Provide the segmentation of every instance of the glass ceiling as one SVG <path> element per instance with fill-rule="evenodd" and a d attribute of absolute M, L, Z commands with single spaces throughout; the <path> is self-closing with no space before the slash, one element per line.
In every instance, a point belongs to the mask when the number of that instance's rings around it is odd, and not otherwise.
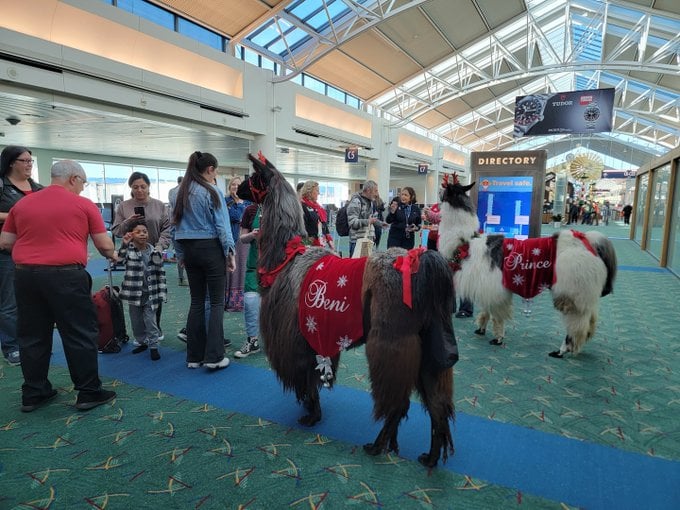
<path fill-rule="evenodd" d="M 653 154 L 662 154 L 677 145 L 680 138 L 680 96 L 677 92 L 654 83 L 631 78 L 628 73 L 659 75 L 661 66 L 668 68 L 667 74 L 680 74 L 680 20 L 662 15 L 660 11 L 613 0 L 526 0 L 527 14 L 455 54 L 450 58 L 398 85 L 374 100 L 370 106 L 388 119 L 398 119 L 398 125 L 423 131 L 414 125 L 419 116 L 455 98 L 464 98 L 471 88 L 489 86 L 500 81 L 522 78 L 522 86 L 430 130 L 429 135 L 466 150 L 488 150 L 489 145 L 518 150 L 552 144 L 561 137 L 529 137 L 513 141 L 508 124 L 514 116 L 514 97 L 545 91 L 565 91 L 612 87 L 616 89 L 614 129 L 633 126 L 632 133 L 615 132 L 602 135 Z M 314 46 L 322 45 L 329 51 L 341 44 L 367 23 L 377 23 L 404 8 L 412 8 L 422 2 L 398 2 L 382 0 L 300 0 L 292 2 L 238 42 L 279 63 L 279 79 L 289 79 L 304 70 L 312 58 L 318 58 L 319 52 Z M 495 132 L 464 143 L 457 139 L 457 131 L 469 134 L 480 117 L 496 126 Z M 540 62 L 528 67 L 512 60 L 512 55 L 532 44 L 540 54 Z M 469 79 L 481 69 L 494 69 L 493 75 L 486 76 L 486 82 Z M 603 48 L 603 40 L 610 35 L 619 42 L 615 48 Z M 497 64 L 499 54 L 516 67 L 509 70 Z M 629 55 L 633 48 L 639 61 L 631 62 Z M 622 161 L 611 165 L 617 168 L 629 165 Z"/>

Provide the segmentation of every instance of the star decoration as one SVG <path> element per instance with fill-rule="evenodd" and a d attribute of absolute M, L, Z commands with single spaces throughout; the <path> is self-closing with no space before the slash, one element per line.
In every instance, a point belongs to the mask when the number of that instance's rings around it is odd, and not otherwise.
<path fill-rule="evenodd" d="M 534 257 L 537 257 L 541 255 L 542 251 L 540 248 L 536 247 L 534 248 L 533 248 L 531 252 Z"/>
<path fill-rule="evenodd" d="M 525 280 L 523 276 L 518 274 L 514 274 L 512 279 L 513 283 L 513 285 L 518 286 L 519 286 L 523 285 L 524 281 Z"/>
<path fill-rule="evenodd" d="M 338 345 L 340 350 L 345 350 L 352 344 L 352 340 L 346 335 L 344 335 L 338 340 L 337 345 Z"/>
<path fill-rule="evenodd" d="M 337 282 L 337 286 L 343 288 L 347 285 L 348 279 L 346 275 L 344 275 L 340 277 Z"/>
<path fill-rule="evenodd" d="M 514 244 L 512 243 L 508 243 L 506 246 L 507 251 L 512 252 L 514 248 Z"/>
<path fill-rule="evenodd" d="M 311 316 L 307 316 L 306 319 L 306 325 L 307 329 L 309 332 L 313 332 L 317 331 L 317 325 L 315 317 Z"/>
<path fill-rule="evenodd" d="M 316 267 L 316 270 L 319 271 L 319 270 L 323 270 L 324 268 L 325 263 L 323 262 L 319 263 Z"/>

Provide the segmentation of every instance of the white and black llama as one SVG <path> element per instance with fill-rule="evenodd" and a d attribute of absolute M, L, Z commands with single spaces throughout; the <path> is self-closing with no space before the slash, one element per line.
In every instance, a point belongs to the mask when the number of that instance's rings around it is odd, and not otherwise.
<path fill-rule="evenodd" d="M 567 351 L 576 355 L 594 334 L 598 318 L 599 298 L 612 292 L 617 269 L 616 255 L 612 243 L 601 233 L 594 231 L 583 233 L 567 230 L 558 231 L 550 238 L 538 239 L 544 244 L 539 248 L 525 246 L 524 256 L 519 250 L 523 243 L 497 235 L 479 235 L 479 221 L 473 204 L 467 193 L 475 183 L 465 186 L 461 185 L 454 174 L 453 182 L 443 181 L 441 195 L 441 222 L 439 228 L 439 251 L 451 261 L 454 272 L 454 283 L 457 295 L 470 299 L 478 310 L 476 335 L 484 335 L 490 320 L 494 337 L 490 343 L 500 346 L 505 336 L 505 322 L 513 317 L 512 298 L 515 284 L 521 286 L 523 292 L 530 292 L 524 286 L 527 277 L 507 272 L 523 266 L 530 271 L 529 280 L 541 273 L 549 279 L 534 294 L 548 288 L 552 291 L 553 305 L 561 313 L 566 329 L 566 336 L 559 350 L 550 352 L 550 356 L 561 358 Z M 526 298 L 533 294 L 521 294 Z M 528 239 L 526 244 L 536 240 Z M 553 243 L 549 248 L 546 243 Z"/>
<path fill-rule="evenodd" d="M 453 447 L 450 425 L 454 415 L 452 366 L 458 358 L 451 318 L 454 302 L 452 275 L 446 260 L 438 252 L 395 250 L 376 253 L 365 259 L 342 259 L 325 249 L 300 244 L 305 230 L 299 198 L 291 186 L 272 164 L 263 157 L 249 156 L 255 172 L 239 186 L 238 196 L 262 204 L 259 244 L 258 270 L 262 287 L 260 331 L 269 362 L 286 391 L 293 391 L 306 412 L 298 421 L 303 425 L 312 426 L 322 418 L 319 388 L 334 384 L 341 351 L 364 343 L 370 377 L 374 419 L 385 421 L 374 442 L 363 445 L 369 455 L 398 450 L 397 434 L 400 422 L 408 414 L 411 392 L 418 391 L 431 420 L 431 443 L 429 451 L 420 455 L 418 460 L 427 467 L 434 467 L 442 456 L 445 462 Z M 327 324 L 325 316 L 333 316 L 333 324 Z"/>

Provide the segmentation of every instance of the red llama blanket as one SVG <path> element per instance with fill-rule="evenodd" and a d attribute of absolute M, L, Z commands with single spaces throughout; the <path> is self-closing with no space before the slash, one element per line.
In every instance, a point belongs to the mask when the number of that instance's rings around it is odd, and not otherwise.
<path fill-rule="evenodd" d="M 299 296 L 299 311 L 298 316 L 300 331 L 317 354 L 323 357 L 331 357 L 350 346 L 363 336 L 361 289 L 367 258 L 350 259 L 329 255 L 318 260 L 308 271 L 302 284 Z"/>
<path fill-rule="evenodd" d="M 511 239 L 504 239 L 503 250 L 504 259 L 503 266 L 503 284 L 508 290 L 525 298 L 532 298 L 544 290 L 550 288 L 554 282 L 554 266 L 556 254 L 556 243 L 554 237 L 542 237 L 523 240 Z"/>

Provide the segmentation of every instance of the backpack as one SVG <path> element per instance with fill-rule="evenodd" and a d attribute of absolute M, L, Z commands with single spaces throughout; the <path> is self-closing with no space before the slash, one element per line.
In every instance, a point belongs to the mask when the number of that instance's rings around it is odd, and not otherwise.
<path fill-rule="evenodd" d="M 349 236 L 350 230 L 348 219 L 347 208 L 348 205 L 351 200 L 344 205 L 340 208 L 336 216 L 335 223 L 336 232 L 340 236 Z"/>

